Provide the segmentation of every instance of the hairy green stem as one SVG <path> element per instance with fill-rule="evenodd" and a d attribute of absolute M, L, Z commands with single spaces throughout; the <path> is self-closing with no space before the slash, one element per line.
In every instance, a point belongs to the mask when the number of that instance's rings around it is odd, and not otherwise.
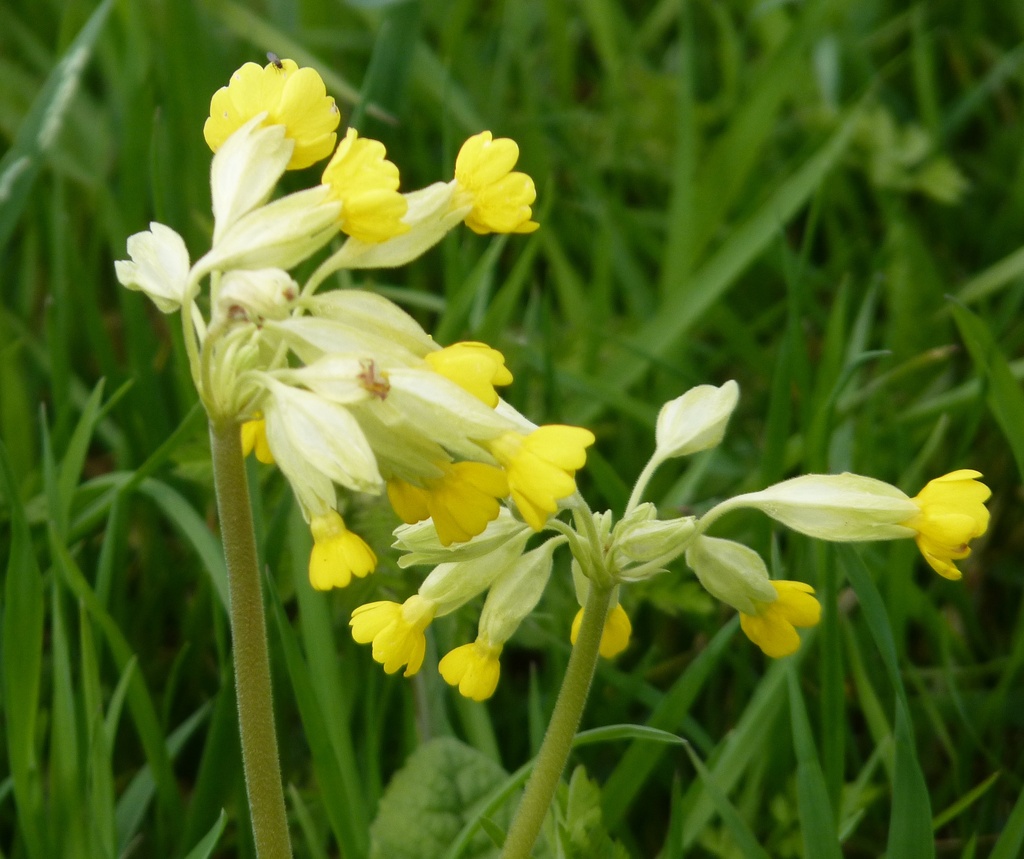
<path fill-rule="evenodd" d="M 235 420 L 223 420 L 210 423 L 212 457 L 220 526 L 226 561 L 229 586 L 230 620 L 243 764 L 257 855 L 261 859 L 291 859 L 292 855 L 283 791 L 273 713 L 273 704 L 265 619 L 252 518 L 239 427 Z"/>
<path fill-rule="evenodd" d="M 613 589 L 599 587 L 592 583 L 589 592 L 577 640 L 572 652 L 555 707 L 531 775 L 507 835 L 500 859 L 528 859 L 539 834 L 564 768 L 585 706 L 598 658 L 600 643 Z"/>

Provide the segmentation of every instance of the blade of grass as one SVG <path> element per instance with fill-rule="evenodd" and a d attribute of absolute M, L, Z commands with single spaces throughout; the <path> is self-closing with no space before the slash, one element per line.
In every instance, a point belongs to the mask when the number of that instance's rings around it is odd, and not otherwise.
<path fill-rule="evenodd" d="M 932 859 L 936 852 L 931 827 L 931 802 L 916 750 L 908 700 L 899 667 L 896 648 L 884 603 L 860 555 L 851 546 L 841 545 L 836 548 L 848 578 L 856 593 L 869 628 L 896 696 L 895 729 L 895 750 L 892 809 L 887 850 L 891 858 L 910 856 Z"/>
<path fill-rule="evenodd" d="M 43 586 L 32 544 L 32 538 L 16 488 L 5 445 L 0 442 L 0 489 L 6 499 L 10 517 L 10 551 L 4 585 L 2 671 L 7 754 L 11 774 L 19 829 L 26 853 L 32 859 L 44 859 L 49 855 L 47 828 L 44 818 L 37 735 L 42 667 L 44 609 Z"/>
<path fill-rule="evenodd" d="M 836 825 L 827 787 L 811 731 L 808 715 L 798 683 L 796 671 L 791 668 L 789 675 L 789 698 L 792 734 L 798 763 L 796 775 L 799 813 L 805 856 L 817 859 L 842 859 L 842 851 L 836 838 Z"/>
<path fill-rule="evenodd" d="M 114 0 L 104 0 L 92 14 L 47 80 L 18 130 L 15 142 L 0 161 L 0 253 L 4 249 L 27 203 L 32 196 L 32 187 L 46 157 L 59 133 L 97 39 L 101 33 Z"/>

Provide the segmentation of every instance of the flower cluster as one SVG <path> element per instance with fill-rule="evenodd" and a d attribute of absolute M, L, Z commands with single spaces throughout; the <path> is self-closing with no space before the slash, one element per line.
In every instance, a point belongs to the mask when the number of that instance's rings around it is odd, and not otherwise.
<path fill-rule="evenodd" d="M 540 599 L 552 573 L 554 552 L 567 545 L 577 599 L 582 607 L 595 587 L 608 599 L 598 651 L 610 659 L 628 647 L 632 623 L 619 601 L 621 587 L 663 572 L 682 557 L 708 592 L 740 613 L 741 629 L 770 657 L 786 656 L 801 645 L 797 628 L 817 625 L 821 612 L 812 587 L 800 581 L 772 580 L 761 556 L 750 547 L 706 533 L 720 517 L 738 508 L 752 508 L 803 534 L 833 542 L 914 538 L 927 562 L 944 578 L 960 578 L 957 564 L 988 526 L 987 489 L 975 471 L 961 470 L 929 482 L 914 499 L 888 483 L 854 474 L 805 475 L 726 500 L 700 516 L 660 519 L 654 506 L 641 500 L 653 472 L 670 460 L 718 446 L 740 395 L 736 383 L 698 386 L 663 406 L 658 416 L 654 450 L 621 516 L 591 511 L 575 487 L 594 435 L 580 426 L 535 426 L 500 398 L 497 389 L 513 382 L 502 353 L 480 342 L 439 345 L 403 310 L 377 294 L 353 289 L 317 291 L 338 270 L 400 266 L 421 255 L 461 222 L 477 233 L 532 233 L 533 180 L 516 170 L 517 144 L 484 131 L 464 142 L 451 179 L 406 194 L 382 144 L 349 129 L 338 143 L 339 112 L 317 73 L 284 59 L 266 65 L 245 64 L 213 98 L 204 136 L 214 153 L 211 174 L 214 225 L 211 249 L 193 263 L 181 236 L 159 222 L 128 239 L 129 259 L 115 263 L 121 284 L 146 293 L 163 313 L 179 311 L 194 382 L 212 423 L 239 431 L 242 450 L 278 467 L 288 480 L 312 533 L 309 578 L 316 589 L 342 587 L 374 570 L 377 555 L 347 527 L 339 509 L 338 489 L 386 495 L 402 524 L 395 533 L 400 565 L 432 567 L 415 594 L 401 603 L 375 600 L 354 610 L 351 633 L 389 673 L 415 674 L 423 664 L 429 623 L 486 593 L 475 639 L 446 653 L 438 667 L 444 679 L 474 701 L 491 697 L 499 680 L 501 650 Z M 273 198 L 283 173 L 327 160 L 318 185 Z M 301 286 L 290 272 L 334 243 L 312 275 Z M 582 608 L 568 633 L 574 644 L 587 617 Z"/>
<path fill-rule="evenodd" d="M 801 645 L 797 628 L 816 626 L 822 614 L 812 586 L 800 581 L 772 580 L 762 556 L 745 545 L 705 533 L 721 516 L 739 508 L 757 509 L 798 532 L 829 541 L 861 541 L 915 538 L 929 564 L 947 579 L 961 576 L 953 562 L 969 555 L 969 542 L 987 530 L 989 491 L 975 471 L 958 471 L 932 481 L 913 499 L 891 484 L 855 474 L 806 475 L 724 501 L 700 517 L 658 519 L 654 505 L 639 501 L 652 473 L 668 460 L 717 446 L 738 399 L 738 387 L 731 381 L 721 387 L 699 386 L 665 405 L 658 416 L 655 452 L 640 477 L 623 516 L 616 522 L 610 512 L 592 513 L 578 495 L 570 499 L 575 528 L 555 518 L 539 524 L 555 536 L 524 554 L 530 527 L 507 514 L 495 519 L 480 536 L 454 546 L 444 538 L 445 520 L 436 518 L 397 530 L 395 547 L 403 552 L 400 566 L 429 565 L 434 567 L 417 593 L 404 604 L 377 603 L 357 609 L 350 622 L 355 640 L 373 644 L 373 655 L 390 673 L 405 665 L 407 675 L 419 670 L 424 646 L 424 632 L 429 622 L 487 591 L 476 640 L 453 649 L 438 664 L 443 679 L 477 701 L 492 695 L 500 675 L 499 657 L 506 641 L 538 601 L 551 572 L 553 551 L 563 544 L 571 547 L 574 585 L 581 607 L 593 586 L 611 589 L 611 607 L 605 618 L 598 652 L 609 659 L 627 648 L 632 625 L 618 598 L 621 586 L 662 573 L 673 560 L 681 556 L 710 594 L 739 612 L 742 631 L 770 658 L 793 654 Z M 582 607 L 569 632 L 575 644 L 583 618 Z"/>
<path fill-rule="evenodd" d="M 401 194 L 399 173 L 380 142 L 362 137 L 350 127 L 338 143 L 339 112 L 316 71 L 282 59 L 262 67 L 248 62 L 213 97 L 204 135 L 214 154 L 211 171 L 214 229 L 211 249 L 193 264 L 181 236 L 159 222 L 128 240 L 129 259 L 116 262 L 117 277 L 125 287 L 145 292 L 164 313 L 180 311 L 194 381 L 212 422 L 239 424 L 243 451 L 278 467 L 289 481 L 314 538 L 308 571 L 314 588 L 342 587 L 374 570 L 377 556 L 346 524 L 339 510 L 338 490 L 387 494 L 400 518 L 412 524 L 430 517 L 444 546 L 477 537 L 509 504 L 536 531 L 575 490 L 575 474 L 594 435 L 578 427 L 535 426 L 499 399 L 496 388 L 513 382 L 501 353 L 481 343 L 465 342 L 442 348 L 406 313 L 379 295 L 357 290 L 316 291 L 330 275 L 342 269 L 397 266 L 416 258 L 463 221 L 475 232 L 529 233 L 539 226 L 532 219 L 533 179 L 515 170 L 518 146 L 485 131 L 468 139 L 459 152 L 452 181 Z M 275 198 L 274 191 L 284 171 L 307 168 L 329 158 L 317 185 Z M 296 266 L 340 238 L 344 239 L 302 286 L 291 275 Z M 400 614 L 415 630 L 440 609 L 426 598 Z M 374 630 L 388 615 L 380 608 L 360 616 Z M 208 279 L 210 314 L 204 318 L 200 293 Z"/>

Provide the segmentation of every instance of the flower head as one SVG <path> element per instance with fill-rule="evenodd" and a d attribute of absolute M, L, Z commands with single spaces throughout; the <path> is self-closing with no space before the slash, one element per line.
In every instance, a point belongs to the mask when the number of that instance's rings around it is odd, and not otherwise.
<path fill-rule="evenodd" d="M 458 154 L 455 167 L 455 179 L 459 188 L 471 198 L 473 207 L 465 219 L 465 224 L 478 234 L 497 233 L 531 233 L 540 225 L 532 220 L 531 206 L 536 198 L 536 190 L 532 179 L 527 174 L 511 170 L 520 156 L 516 142 L 508 138 L 492 139 L 491 131 L 485 131 L 467 139 Z"/>
<path fill-rule="evenodd" d="M 449 464 L 438 464 L 443 474 L 437 478 L 424 480 L 422 487 L 397 478 L 388 481 L 387 490 L 392 506 L 401 519 L 409 525 L 430 517 L 433 521 L 441 544 L 447 546 L 454 542 L 464 542 L 482 533 L 489 523 L 497 517 L 500 510 L 499 500 L 509 495 L 509 482 L 501 469 L 485 463 L 465 461 Z"/>
<path fill-rule="evenodd" d="M 408 231 L 409 227 L 401 221 L 407 210 L 407 201 L 397 190 L 399 185 L 399 172 L 397 167 L 387 159 L 384 145 L 378 141 L 359 137 L 355 129 L 349 128 L 323 174 L 323 183 L 331 188 L 331 197 L 341 202 L 340 223 L 342 231 L 365 243 L 379 243 Z"/>
<path fill-rule="evenodd" d="M 500 665 L 499 658 L 503 645 L 494 645 L 481 638 L 473 642 L 457 647 L 442 658 L 438 667 L 443 678 L 449 685 L 457 686 L 460 694 L 475 701 L 480 702 L 490 698 L 496 689 L 500 674 Z"/>
<path fill-rule="evenodd" d="M 953 561 L 968 557 L 971 551 L 968 543 L 986 532 L 989 520 L 989 512 L 983 503 L 992 495 L 990 489 L 978 480 L 980 472 L 969 470 L 959 470 L 930 481 L 912 501 L 921 511 L 901 524 L 916 531 L 916 542 L 922 554 L 933 569 L 946 578 L 955 580 L 961 578 L 962 574 Z"/>
<path fill-rule="evenodd" d="M 618 655 L 625 650 L 628 645 L 632 630 L 630 619 L 620 604 L 616 604 L 607 615 L 602 632 L 599 648 L 599 652 L 602 657 L 610 659 Z M 572 624 L 570 634 L 570 641 L 574 646 L 577 640 L 583 617 L 582 607 L 577 613 Z"/>
<path fill-rule="evenodd" d="M 792 654 L 799 648 L 800 639 L 795 627 L 813 627 L 820 621 L 821 609 L 811 586 L 799 581 L 772 581 L 771 585 L 777 593 L 777 600 L 770 602 L 754 602 L 754 613 L 740 613 L 741 628 L 750 640 L 759 646 L 767 656 L 778 658 Z"/>
<path fill-rule="evenodd" d="M 435 372 L 448 378 L 492 408 L 498 404 L 499 397 L 494 387 L 512 384 L 513 378 L 506 366 L 503 354 L 484 343 L 467 341 L 425 354 L 424 359 Z"/>
<path fill-rule="evenodd" d="M 328 156 L 334 147 L 340 115 L 333 98 L 326 95 L 326 88 L 319 74 L 311 68 L 299 68 L 293 60 L 284 59 L 261 67 L 254 63 L 246 63 L 233 74 L 228 86 L 218 90 L 211 99 L 210 114 L 204 126 L 204 138 L 215 153 L 238 128 L 261 113 L 267 114 L 262 125 L 280 125 L 286 128 L 286 137 L 294 141 L 294 148 L 287 169 L 302 169 Z"/>
<path fill-rule="evenodd" d="M 309 560 L 309 572 L 311 585 L 318 590 L 328 590 L 334 587 L 347 587 L 353 576 L 363 578 L 375 569 L 377 559 L 375 553 L 358 535 L 347 529 L 341 516 L 333 509 L 312 517 L 310 525 L 314 541 Z"/>
<path fill-rule="evenodd" d="M 595 437 L 590 431 L 579 427 L 560 425 L 545 425 L 526 435 L 514 432 L 506 433 L 490 442 L 490 451 L 505 469 L 512 497 L 526 522 L 539 531 L 549 516 L 557 510 L 557 501 L 576 492 L 574 473 L 586 463 L 586 448 L 595 442 Z"/>
<path fill-rule="evenodd" d="M 389 601 L 374 602 L 357 607 L 352 614 L 350 622 L 353 638 L 358 643 L 372 643 L 372 655 L 375 661 L 382 664 L 386 673 L 391 674 L 397 672 L 403 665 L 407 666 L 403 676 L 409 677 L 416 673 L 422 665 L 426 646 L 424 631 L 436 614 L 437 607 L 435 603 L 418 594 L 400 604 Z"/>

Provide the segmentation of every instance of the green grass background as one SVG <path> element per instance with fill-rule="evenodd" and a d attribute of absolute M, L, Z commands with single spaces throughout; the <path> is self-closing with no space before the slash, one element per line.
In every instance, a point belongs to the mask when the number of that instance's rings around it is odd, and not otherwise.
<path fill-rule="evenodd" d="M 902 3 L 895 0 L 543 0 L 492 2 L 125 0 L 100 8 L 84 0 L 5 0 L 0 10 L 0 441 L 0 547 L 3 554 L 0 857 L 250 857 L 207 441 L 175 326 L 113 278 L 128 235 L 159 219 L 183 234 L 195 258 L 209 245 L 209 153 L 200 135 L 211 95 L 240 64 L 272 52 L 317 67 L 351 123 L 385 142 L 408 190 L 448 176 L 460 141 L 483 128 L 519 141 L 522 167 L 537 179 L 536 235 L 481 239 L 462 229 L 406 270 L 361 273 L 345 281 L 404 301 L 441 342 L 483 338 L 504 352 L 516 377 L 508 398 L 536 421 L 586 423 L 599 437 L 580 486 L 594 507 L 620 510 L 651 448 L 657 407 L 694 384 L 739 380 L 742 400 L 721 448 L 661 470 L 648 495 L 669 516 L 802 472 L 852 470 L 891 481 L 913 495 L 927 479 L 960 467 L 980 469 L 993 490 L 991 527 L 953 584 L 932 574 L 909 543 L 870 545 L 850 554 L 774 529 L 761 517 L 735 514 L 715 529 L 762 550 L 775 574 L 817 586 L 826 614 L 797 657 L 771 664 L 681 566 L 623 595 L 636 631 L 628 653 L 600 666 L 583 727 L 645 723 L 688 739 L 686 748 L 617 735 L 575 754 L 601 786 L 604 823 L 635 857 L 979 857 L 1024 856 L 1024 640 L 1021 475 L 1024 470 L 1024 7 L 1016 0 Z M 437 655 L 473 635 L 472 609 L 434 625 L 426 667 L 413 681 L 387 677 L 345 630 L 350 608 L 369 599 L 408 596 L 423 570 L 398 571 L 388 548 L 394 520 L 381 504 L 354 502 L 349 515 L 383 556 L 380 572 L 340 593 L 313 595 L 304 579 L 309 536 L 278 473 L 254 464 L 250 475 L 268 587 L 276 707 L 297 855 L 365 857 L 378 801 L 391 776 L 424 740 L 454 735 L 512 772 L 535 752 L 568 656 L 567 631 L 575 606 L 565 567 L 504 654 L 502 685 L 487 706 L 459 700 L 435 674 Z"/>

